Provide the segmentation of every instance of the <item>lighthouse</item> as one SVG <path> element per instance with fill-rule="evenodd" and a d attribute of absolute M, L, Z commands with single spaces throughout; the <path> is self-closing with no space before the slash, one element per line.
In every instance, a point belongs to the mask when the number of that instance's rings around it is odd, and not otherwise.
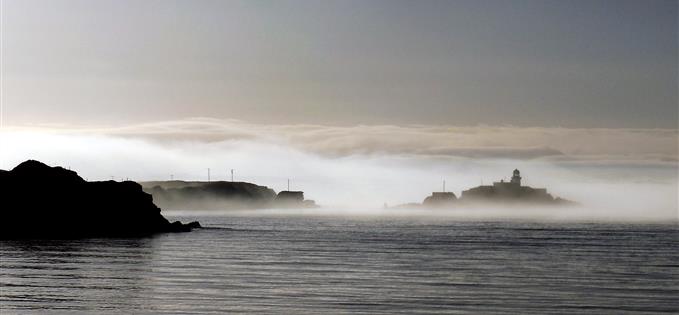
<path fill-rule="evenodd" d="M 521 184 L 521 180 L 520 171 L 517 169 L 516 168 L 513 172 L 513 176 L 511 177 L 511 181 L 509 181 L 513 184 L 517 184 L 519 187 Z"/>

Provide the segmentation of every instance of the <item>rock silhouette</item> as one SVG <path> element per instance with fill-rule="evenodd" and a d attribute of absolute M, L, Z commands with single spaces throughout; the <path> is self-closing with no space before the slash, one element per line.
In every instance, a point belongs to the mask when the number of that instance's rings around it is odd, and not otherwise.
<path fill-rule="evenodd" d="M 300 207 L 311 208 L 316 207 L 315 201 L 311 200 L 305 200 L 303 191 L 288 191 L 280 191 L 274 200 L 274 204 L 278 207 Z"/>
<path fill-rule="evenodd" d="M 155 201 L 159 206 L 165 209 L 184 210 L 188 209 L 203 210 L 232 209 L 232 208 L 247 209 L 268 208 L 276 196 L 276 193 L 270 188 L 249 183 L 220 181 L 212 182 L 182 181 L 175 180 L 171 181 L 141 182 L 141 184 L 145 192 L 152 194 Z"/>
<path fill-rule="evenodd" d="M 200 226 L 198 222 L 183 224 L 179 221 L 171 223 L 161 215 L 160 210 L 153 202 L 152 196 L 144 192 L 139 184 L 130 181 L 118 182 L 113 181 L 87 182 L 74 172 L 60 167 L 51 167 L 35 160 L 29 160 L 20 164 L 10 171 L 0 170 L 0 184 L 3 224 L 0 234 L 0 239 L 15 238 L 61 238 L 131 236 L 140 236 L 165 232 L 184 232 Z"/>
<path fill-rule="evenodd" d="M 521 182 L 522 178 L 519 169 L 515 169 L 509 182 L 502 180 L 498 182 L 493 182 L 493 185 L 483 185 L 462 191 L 460 201 L 468 203 L 481 202 L 485 202 L 511 204 L 513 203 L 543 205 L 575 205 L 575 202 L 560 198 L 556 198 L 549 194 L 545 188 L 535 188 L 528 186 L 523 186 Z"/>
<path fill-rule="evenodd" d="M 485 206 L 490 204 L 506 206 L 512 205 L 529 206 L 533 205 L 540 206 L 576 206 L 578 203 L 565 199 L 559 197 L 555 197 L 548 193 L 546 188 L 535 188 L 528 186 L 523 186 L 521 182 L 522 178 L 519 170 L 515 169 L 512 174 L 510 181 L 505 181 L 493 182 L 493 185 L 483 185 L 475 187 L 462 191 L 460 198 L 457 198 L 455 194 L 451 192 L 433 192 L 431 196 L 426 197 L 421 204 L 415 203 L 401 204 L 393 208 L 452 208 L 460 206 Z"/>
<path fill-rule="evenodd" d="M 433 192 L 432 195 L 425 198 L 422 204 L 423 206 L 432 207 L 445 207 L 455 203 L 457 199 L 456 195 L 452 192 Z"/>
<path fill-rule="evenodd" d="M 173 180 L 171 181 L 159 181 L 141 182 L 144 191 L 153 195 L 156 204 L 165 209 L 184 210 L 213 210 L 236 209 L 252 209 L 298 207 L 315 207 L 315 202 L 311 200 L 304 200 L 303 191 L 282 191 L 277 194 L 274 190 L 267 187 L 245 182 L 215 181 L 209 182 Z"/>

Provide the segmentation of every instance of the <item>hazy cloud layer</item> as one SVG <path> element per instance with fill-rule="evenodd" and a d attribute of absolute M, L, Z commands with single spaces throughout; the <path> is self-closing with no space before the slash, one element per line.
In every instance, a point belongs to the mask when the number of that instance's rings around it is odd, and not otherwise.
<path fill-rule="evenodd" d="M 412 125 L 408 126 L 379 125 L 371 126 L 275 125 L 257 125 L 234 120 L 222 120 L 198 118 L 185 120 L 153 123 L 116 128 L 93 130 L 98 133 L 170 141 L 192 141 L 211 142 L 248 140 L 291 146 L 302 151 L 329 157 L 343 157 L 355 155 L 413 155 L 478 158 L 525 159 L 550 159 L 558 161 L 596 160 L 664 163 L 676 163 L 679 132 L 675 129 L 581 129 L 559 128 L 534 128 L 503 126 L 477 126 L 469 127 Z"/>

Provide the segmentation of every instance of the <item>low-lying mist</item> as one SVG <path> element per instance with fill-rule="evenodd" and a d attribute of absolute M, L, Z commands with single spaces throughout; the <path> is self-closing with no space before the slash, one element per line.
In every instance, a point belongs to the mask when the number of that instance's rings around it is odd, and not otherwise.
<path fill-rule="evenodd" d="M 450 129 L 447 140 L 444 128 L 437 129 L 429 134 L 438 140 L 431 142 L 425 129 L 399 130 L 396 134 L 418 135 L 407 139 L 411 142 L 428 142 L 429 150 L 421 150 L 420 144 L 389 140 L 389 132 L 371 126 L 373 133 L 362 137 L 350 128 L 312 126 L 302 127 L 244 127 L 232 121 L 210 121 L 206 126 L 193 121 L 182 129 L 174 125 L 160 125 L 102 129 L 4 129 L 0 135 L 0 168 L 8 169 L 27 159 L 36 159 L 51 165 L 69 167 L 88 180 L 199 180 L 206 181 L 209 167 L 211 180 L 230 180 L 232 168 L 235 180 L 263 185 L 278 191 L 285 190 L 290 178 L 290 190 L 304 190 L 306 198 L 316 200 L 322 209 L 251 210 L 257 213 L 371 216 L 437 216 L 457 218 L 531 218 L 538 219 L 678 221 L 678 170 L 676 158 L 676 130 L 605 131 L 612 143 L 606 150 L 587 143 L 604 139 L 567 138 L 577 132 L 566 129 L 528 131 L 514 127 L 517 136 L 525 139 L 508 146 L 497 143 L 495 128 L 484 136 L 482 127 L 474 127 L 474 142 L 469 139 L 470 130 Z M 510 177 L 515 168 L 521 170 L 524 185 L 547 188 L 552 195 L 579 202 L 583 206 L 575 208 L 500 208 L 492 206 L 480 208 L 432 209 L 385 209 L 384 205 L 391 206 L 414 202 L 419 203 L 433 191 L 441 191 L 444 179 L 448 190 L 459 196 L 462 190 Z M 646 143 L 638 152 L 622 148 L 638 142 Z M 554 137 L 568 139 L 567 147 L 560 147 Z M 511 139 L 512 127 L 503 132 L 503 138 Z M 394 142 L 383 149 L 382 138 Z M 655 146 L 644 142 L 644 137 L 651 139 Z M 333 141 L 341 142 L 341 146 L 333 145 Z M 601 138 L 601 131 L 592 131 Z M 479 143 L 478 147 L 469 147 L 473 143 Z M 387 131 L 396 127 L 384 126 Z"/>
<path fill-rule="evenodd" d="M 262 216 L 269 217 L 273 216 L 290 217 L 298 216 L 351 218 L 353 220 L 403 219 L 430 222 L 461 221 L 492 221 L 503 220 L 545 222 L 563 221 L 570 222 L 616 222 L 620 223 L 629 222 L 656 223 L 677 223 L 675 218 L 657 211 L 646 216 L 643 212 L 621 211 L 616 211 L 610 208 L 599 208 L 587 206 L 531 207 L 507 207 L 494 204 L 482 204 L 471 207 L 436 208 L 419 207 L 415 208 L 344 207 L 328 206 L 320 208 L 284 208 L 262 209 L 216 210 L 163 210 L 164 215 L 181 217 L 182 216 Z"/>

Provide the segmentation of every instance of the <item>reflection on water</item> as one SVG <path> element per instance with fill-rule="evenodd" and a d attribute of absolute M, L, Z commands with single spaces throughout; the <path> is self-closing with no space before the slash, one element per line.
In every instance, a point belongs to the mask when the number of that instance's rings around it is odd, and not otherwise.
<path fill-rule="evenodd" d="M 149 239 L 100 239 L 82 240 L 8 241 L 2 242 L 0 273 L 3 288 L 0 297 L 0 301 L 3 311 L 13 308 L 87 310 L 123 307 L 128 308 L 139 308 L 143 305 L 136 296 L 145 285 L 145 278 L 140 277 L 150 265 L 154 252 L 152 243 L 156 240 Z"/>
<path fill-rule="evenodd" d="M 53 311 L 86 314 L 108 312 L 131 313 L 203 313 L 244 312 L 305 313 L 333 312 L 372 313 L 516 313 L 585 312 L 596 313 L 679 312 L 679 230 L 677 225 L 628 225 L 511 223 L 507 222 L 421 222 L 410 220 L 352 220 L 336 218 L 272 217 L 201 217 L 179 219 L 186 221 L 197 219 L 210 228 L 188 233 L 160 235 L 141 239 L 103 239 L 56 241 L 0 241 L 0 307 L 2 314 Z"/>

